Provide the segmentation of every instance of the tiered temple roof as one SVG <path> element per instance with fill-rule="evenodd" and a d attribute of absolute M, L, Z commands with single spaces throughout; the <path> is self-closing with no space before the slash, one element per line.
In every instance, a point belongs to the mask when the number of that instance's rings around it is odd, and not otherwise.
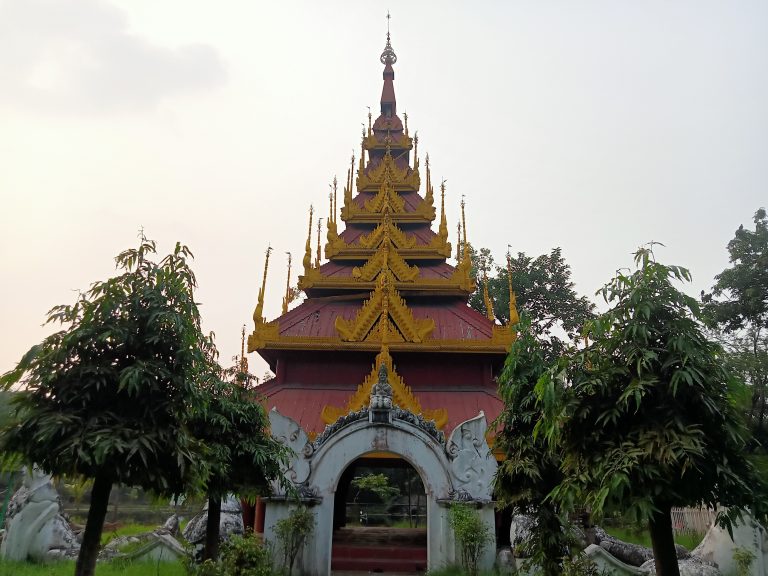
<path fill-rule="evenodd" d="M 455 267 L 445 261 L 453 255 L 445 213 L 445 184 L 440 184 L 439 221 L 436 232 L 431 225 L 438 217 L 428 155 L 424 163 L 424 187 L 422 183 L 417 135 L 410 137 L 406 115 L 397 116 L 393 66 L 397 60 L 388 35 L 381 61 L 384 66 L 380 116 L 363 131 L 360 157 L 357 164 L 353 156 L 343 187 L 341 210 L 338 206 L 337 181 L 330 196 L 324 252 L 327 262 L 321 263 L 319 227 L 315 256 L 313 260 L 313 211 L 309 218 L 309 228 L 298 286 L 308 298 L 288 312 L 289 295 L 287 291 L 283 315 L 270 322 L 262 316 L 266 271 L 254 317 L 254 330 L 248 339 L 248 352 L 256 351 L 266 360 L 277 376 L 258 388 L 272 406 L 301 423 L 305 431 L 317 433 L 344 413 L 361 408 L 367 401 L 380 364 L 387 364 L 398 404 L 450 428 L 484 410 L 490 421 L 501 409 L 494 379 L 515 336 L 509 326 L 502 326 L 466 305 L 469 295 L 475 290 L 465 228 Z M 340 232 L 339 215 L 345 226 Z"/>

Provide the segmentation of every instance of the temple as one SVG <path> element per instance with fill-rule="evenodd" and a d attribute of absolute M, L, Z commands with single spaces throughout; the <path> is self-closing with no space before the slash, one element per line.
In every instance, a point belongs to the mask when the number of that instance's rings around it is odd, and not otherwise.
<path fill-rule="evenodd" d="M 295 294 L 290 282 L 290 262 L 282 315 L 270 322 L 262 316 L 270 252 L 268 248 L 252 333 L 248 336 L 248 352 L 258 352 L 276 376 L 258 387 L 269 408 L 292 421 L 307 438 L 308 446 L 330 426 L 369 407 L 372 391 L 384 366 L 394 406 L 433 424 L 442 435 L 481 415 L 490 424 L 502 409 L 495 381 L 515 335 L 511 328 L 495 321 L 486 292 L 487 315 L 468 307 L 468 298 L 477 287 L 472 277 L 464 201 L 455 248 L 450 241 L 445 210 L 446 183 L 440 182 L 437 197 L 427 154 L 422 164 L 418 154 L 418 136 L 409 132 L 407 113 L 399 117 L 394 85 L 396 56 L 388 34 L 380 60 L 384 67 L 379 116 L 374 121 L 369 111 L 367 129 L 363 129 L 359 160 L 352 158 L 343 184 L 334 180 L 328 200 L 325 240 L 321 241 L 320 215 L 310 208 L 302 269 L 297 285 L 307 298 L 290 310 Z M 360 456 L 355 466 L 397 461 L 400 456 L 391 450 L 374 450 Z M 334 514 L 334 530 L 346 524 L 337 504 Z M 353 472 L 348 472 L 340 479 L 338 491 L 347 490 Z M 518 317 L 511 297 L 510 319 Z"/>
<path fill-rule="evenodd" d="M 456 250 L 456 265 L 447 262 L 453 255 L 445 212 L 445 186 L 442 182 L 436 199 L 428 155 L 422 164 L 418 156 L 418 136 L 410 136 L 406 116 L 398 117 L 393 68 L 397 58 L 388 37 L 381 59 L 384 68 L 379 117 L 363 133 L 359 162 L 353 158 L 340 194 L 342 203 L 339 211 L 336 181 L 329 198 L 323 262 L 320 256 L 320 238 L 313 254 L 314 210 L 310 210 L 302 273 L 297 284 L 307 298 L 292 310 L 287 310 L 291 299 L 289 278 L 282 316 L 269 322 L 262 316 L 264 283 L 254 315 L 254 329 L 248 340 L 248 352 L 258 352 L 276 376 L 258 389 L 283 414 L 293 417 L 312 437 L 341 415 L 365 405 L 379 365 L 387 364 L 398 404 L 435 421 L 440 429 L 450 428 L 483 410 L 491 421 L 501 410 L 495 380 L 514 336 L 509 328 L 467 306 L 467 299 L 476 288 L 471 276 L 466 224 Z"/>

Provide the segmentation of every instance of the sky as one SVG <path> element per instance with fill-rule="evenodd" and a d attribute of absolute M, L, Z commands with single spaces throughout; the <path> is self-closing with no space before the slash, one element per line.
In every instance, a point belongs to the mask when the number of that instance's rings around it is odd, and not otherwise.
<path fill-rule="evenodd" d="M 750 225 L 755 211 L 768 203 L 768 3 L 763 0 L 404 1 L 379 2 L 124 0 L 0 0 L 0 374 L 12 368 L 24 352 L 54 329 L 42 324 L 51 306 L 74 302 L 79 291 L 114 273 L 114 255 L 137 244 L 141 227 L 163 255 L 179 240 L 193 250 L 204 329 L 214 332 L 224 366 L 240 351 L 240 327 L 250 330 L 268 244 L 272 246 L 264 312 L 269 319 L 279 316 L 289 250 L 300 267 L 310 203 L 326 217 L 329 185 L 335 174 L 343 181 L 352 151 L 359 157 L 360 132 L 369 108 L 378 111 L 388 9 L 390 14 L 398 113 L 408 112 L 410 133 L 418 130 L 420 157 L 428 151 L 435 181 L 445 178 L 449 229 L 455 230 L 461 196 L 465 197 L 469 241 L 502 259 L 507 249 L 535 256 L 561 246 L 579 293 L 591 296 L 620 269 L 632 265 L 632 252 L 649 241 L 665 243 L 655 251 L 660 261 L 689 267 L 694 280 L 685 290 L 698 295 L 728 263 L 726 245 L 740 224 Z M 261 374 L 267 367 L 250 354 L 252 371 Z"/>

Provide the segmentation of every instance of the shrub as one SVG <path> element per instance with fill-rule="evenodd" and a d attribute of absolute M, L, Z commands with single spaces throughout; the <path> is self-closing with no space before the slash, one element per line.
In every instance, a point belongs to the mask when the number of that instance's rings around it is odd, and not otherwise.
<path fill-rule="evenodd" d="M 462 565 L 470 576 L 478 576 L 478 562 L 481 554 L 488 544 L 491 536 L 489 527 L 483 521 L 478 512 L 467 504 L 455 504 L 450 507 L 449 518 L 450 524 L 453 528 L 457 543 L 460 548 Z"/>
<path fill-rule="evenodd" d="M 301 550 L 308 535 L 313 531 L 315 522 L 314 515 L 306 506 L 300 505 L 292 510 L 288 517 L 278 521 L 275 526 L 275 534 L 283 553 L 283 568 L 287 570 L 286 574 L 291 575 L 295 560 Z"/>

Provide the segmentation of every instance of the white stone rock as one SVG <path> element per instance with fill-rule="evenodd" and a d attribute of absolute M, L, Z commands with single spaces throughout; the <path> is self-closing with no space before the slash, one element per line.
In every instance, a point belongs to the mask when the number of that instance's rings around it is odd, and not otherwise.
<path fill-rule="evenodd" d="M 80 545 L 74 532 L 61 514 L 59 496 L 52 483 L 50 475 L 43 474 L 38 468 L 33 468 L 32 473 L 26 472 L 22 486 L 14 495 L 9 504 L 5 525 L 6 533 L 0 546 L 0 555 L 10 560 L 23 561 L 31 560 L 41 562 L 49 559 L 76 555 Z"/>

